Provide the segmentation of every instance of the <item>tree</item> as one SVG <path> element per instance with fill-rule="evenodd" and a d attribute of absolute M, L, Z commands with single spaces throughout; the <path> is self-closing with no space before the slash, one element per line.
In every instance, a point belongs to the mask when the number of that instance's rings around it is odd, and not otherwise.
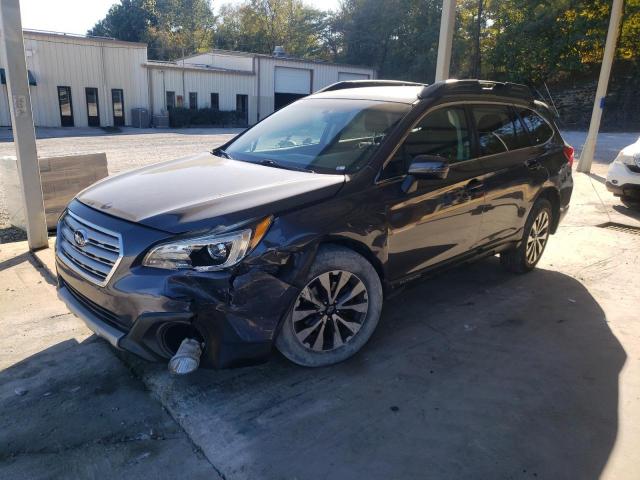
<path fill-rule="evenodd" d="M 285 46 L 287 53 L 297 56 L 323 58 L 328 55 L 329 50 L 324 43 L 327 28 L 326 13 L 308 6 L 300 0 L 247 0 L 238 6 L 224 5 L 221 9 L 218 21 L 215 43 L 217 47 L 235 50 L 251 51 L 259 53 L 271 54 L 277 45 Z"/>
<path fill-rule="evenodd" d="M 152 20 L 152 16 L 150 12 L 152 1 L 146 0 L 121 0 L 120 4 L 115 4 L 111 6 L 105 18 L 96 23 L 87 33 L 87 35 L 109 37 L 116 38 L 121 40 L 137 42 L 146 41 L 146 35 L 148 26 Z"/>
<path fill-rule="evenodd" d="M 120 0 L 120 3 L 112 6 L 104 19 L 98 22 L 88 33 L 90 35 L 107 36 L 123 40 L 147 42 L 149 46 L 149 57 L 155 59 L 169 59 L 181 57 L 183 53 L 189 54 L 208 49 L 212 46 L 215 23 L 215 19 L 209 0 Z"/>

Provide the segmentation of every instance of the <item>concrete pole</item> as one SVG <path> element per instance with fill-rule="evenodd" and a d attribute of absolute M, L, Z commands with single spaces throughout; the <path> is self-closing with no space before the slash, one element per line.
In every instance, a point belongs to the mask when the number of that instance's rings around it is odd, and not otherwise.
<path fill-rule="evenodd" d="M 439 40 L 435 79 L 436 82 L 445 80 L 449 78 L 452 49 L 453 37 L 455 25 L 456 13 L 456 0 L 443 0 L 443 2 Z"/>
<path fill-rule="evenodd" d="M 17 163 L 25 212 L 25 217 L 29 248 L 33 250 L 48 247 L 48 239 L 42 189 L 37 155 L 35 133 L 33 120 L 22 30 L 19 0 L 0 0 L 0 34 L 3 40 L 3 51 L 6 62 L 6 76 L 14 142 L 17 156 Z"/>
<path fill-rule="evenodd" d="M 579 161 L 577 169 L 579 172 L 590 173 L 592 162 L 594 157 L 598 133 L 600 128 L 601 119 L 604 107 L 613 62 L 615 57 L 615 53 L 623 11 L 623 0 L 613 0 L 609 26 L 599 80 L 595 98 L 591 121 L 587 137 Z"/>

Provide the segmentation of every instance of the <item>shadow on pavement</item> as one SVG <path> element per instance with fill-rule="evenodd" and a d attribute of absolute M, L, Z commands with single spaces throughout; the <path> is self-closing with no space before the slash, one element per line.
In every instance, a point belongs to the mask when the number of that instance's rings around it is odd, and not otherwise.
<path fill-rule="evenodd" d="M 636 209 L 630 208 L 623 205 L 614 205 L 613 208 L 617 212 L 637 220 L 640 220 L 640 207 Z"/>
<path fill-rule="evenodd" d="M 0 478 L 66 478 L 73 479 L 120 478 L 184 478 L 184 469 L 190 471 L 188 478 L 216 479 L 215 472 L 201 454 L 195 453 L 184 433 L 113 354 L 103 342 L 92 337 L 83 343 L 72 340 L 61 342 L 0 372 Z"/>
<path fill-rule="evenodd" d="M 523 276 L 504 274 L 495 258 L 418 283 L 387 302 L 379 328 L 363 352 L 348 362 L 328 368 L 311 370 L 297 367 L 277 356 L 268 364 L 257 367 L 216 372 L 202 370 L 187 378 L 170 378 L 163 367 L 139 363 L 136 368 L 209 459 L 228 479 L 291 478 L 441 479 L 446 478 L 561 478 L 598 479 L 614 446 L 618 425 L 618 377 L 627 356 L 610 330 L 602 308 L 580 282 L 558 272 L 539 270 Z"/>

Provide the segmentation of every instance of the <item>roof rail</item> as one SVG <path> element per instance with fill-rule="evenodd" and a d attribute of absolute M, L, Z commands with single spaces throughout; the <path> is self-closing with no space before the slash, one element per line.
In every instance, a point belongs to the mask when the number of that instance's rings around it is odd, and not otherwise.
<path fill-rule="evenodd" d="M 315 93 L 355 88 L 373 87 L 382 86 L 419 86 L 426 87 L 428 84 L 405 81 L 389 80 L 349 80 L 347 81 L 342 81 L 332 84 L 317 91 Z"/>
<path fill-rule="evenodd" d="M 418 98 L 423 99 L 441 97 L 446 95 L 459 94 L 490 94 L 499 96 L 520 98 L 528 101 L 533 102 L 535 98 L 529 87 L 524 85 L 506 82 L 500 82 L 481 80 L 446 80 L 448 81 L 438 82 L 432 85 L 426 87 L 419 93 Z"/>

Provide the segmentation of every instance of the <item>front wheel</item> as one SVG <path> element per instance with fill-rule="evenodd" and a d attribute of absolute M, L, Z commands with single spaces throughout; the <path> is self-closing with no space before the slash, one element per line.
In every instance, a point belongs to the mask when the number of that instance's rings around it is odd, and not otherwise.
<path fill-rule="evenodd" d="M 546 199 L 542 198 L 537 200 L 533 207 L 525 224 L 524 233 L 522 241 L 518 247 L 505 251 L 500 254 L 500 260 L 502 265 L 508 270 L 515 273 L 524 273 L 533 270 L 539 261 L 546 247 L 550 235 L 552 216 L 552 208 L 551 203 Z"/>
<path fill-rule="evenodd" d="M 381 312 L 383 296 L 380 279 L 375 269 L 365 258 L 353 251 L 345 248 L 330 246 L 321 248 L 307 277 L 305 286 L 301 290 L 283 324 L 275 343 L 279 351 L 290 360 L 302 366 L 313 367 L 326 366 L 340 362 L 352 356 L 364 346 L 376 328 Z"/>

